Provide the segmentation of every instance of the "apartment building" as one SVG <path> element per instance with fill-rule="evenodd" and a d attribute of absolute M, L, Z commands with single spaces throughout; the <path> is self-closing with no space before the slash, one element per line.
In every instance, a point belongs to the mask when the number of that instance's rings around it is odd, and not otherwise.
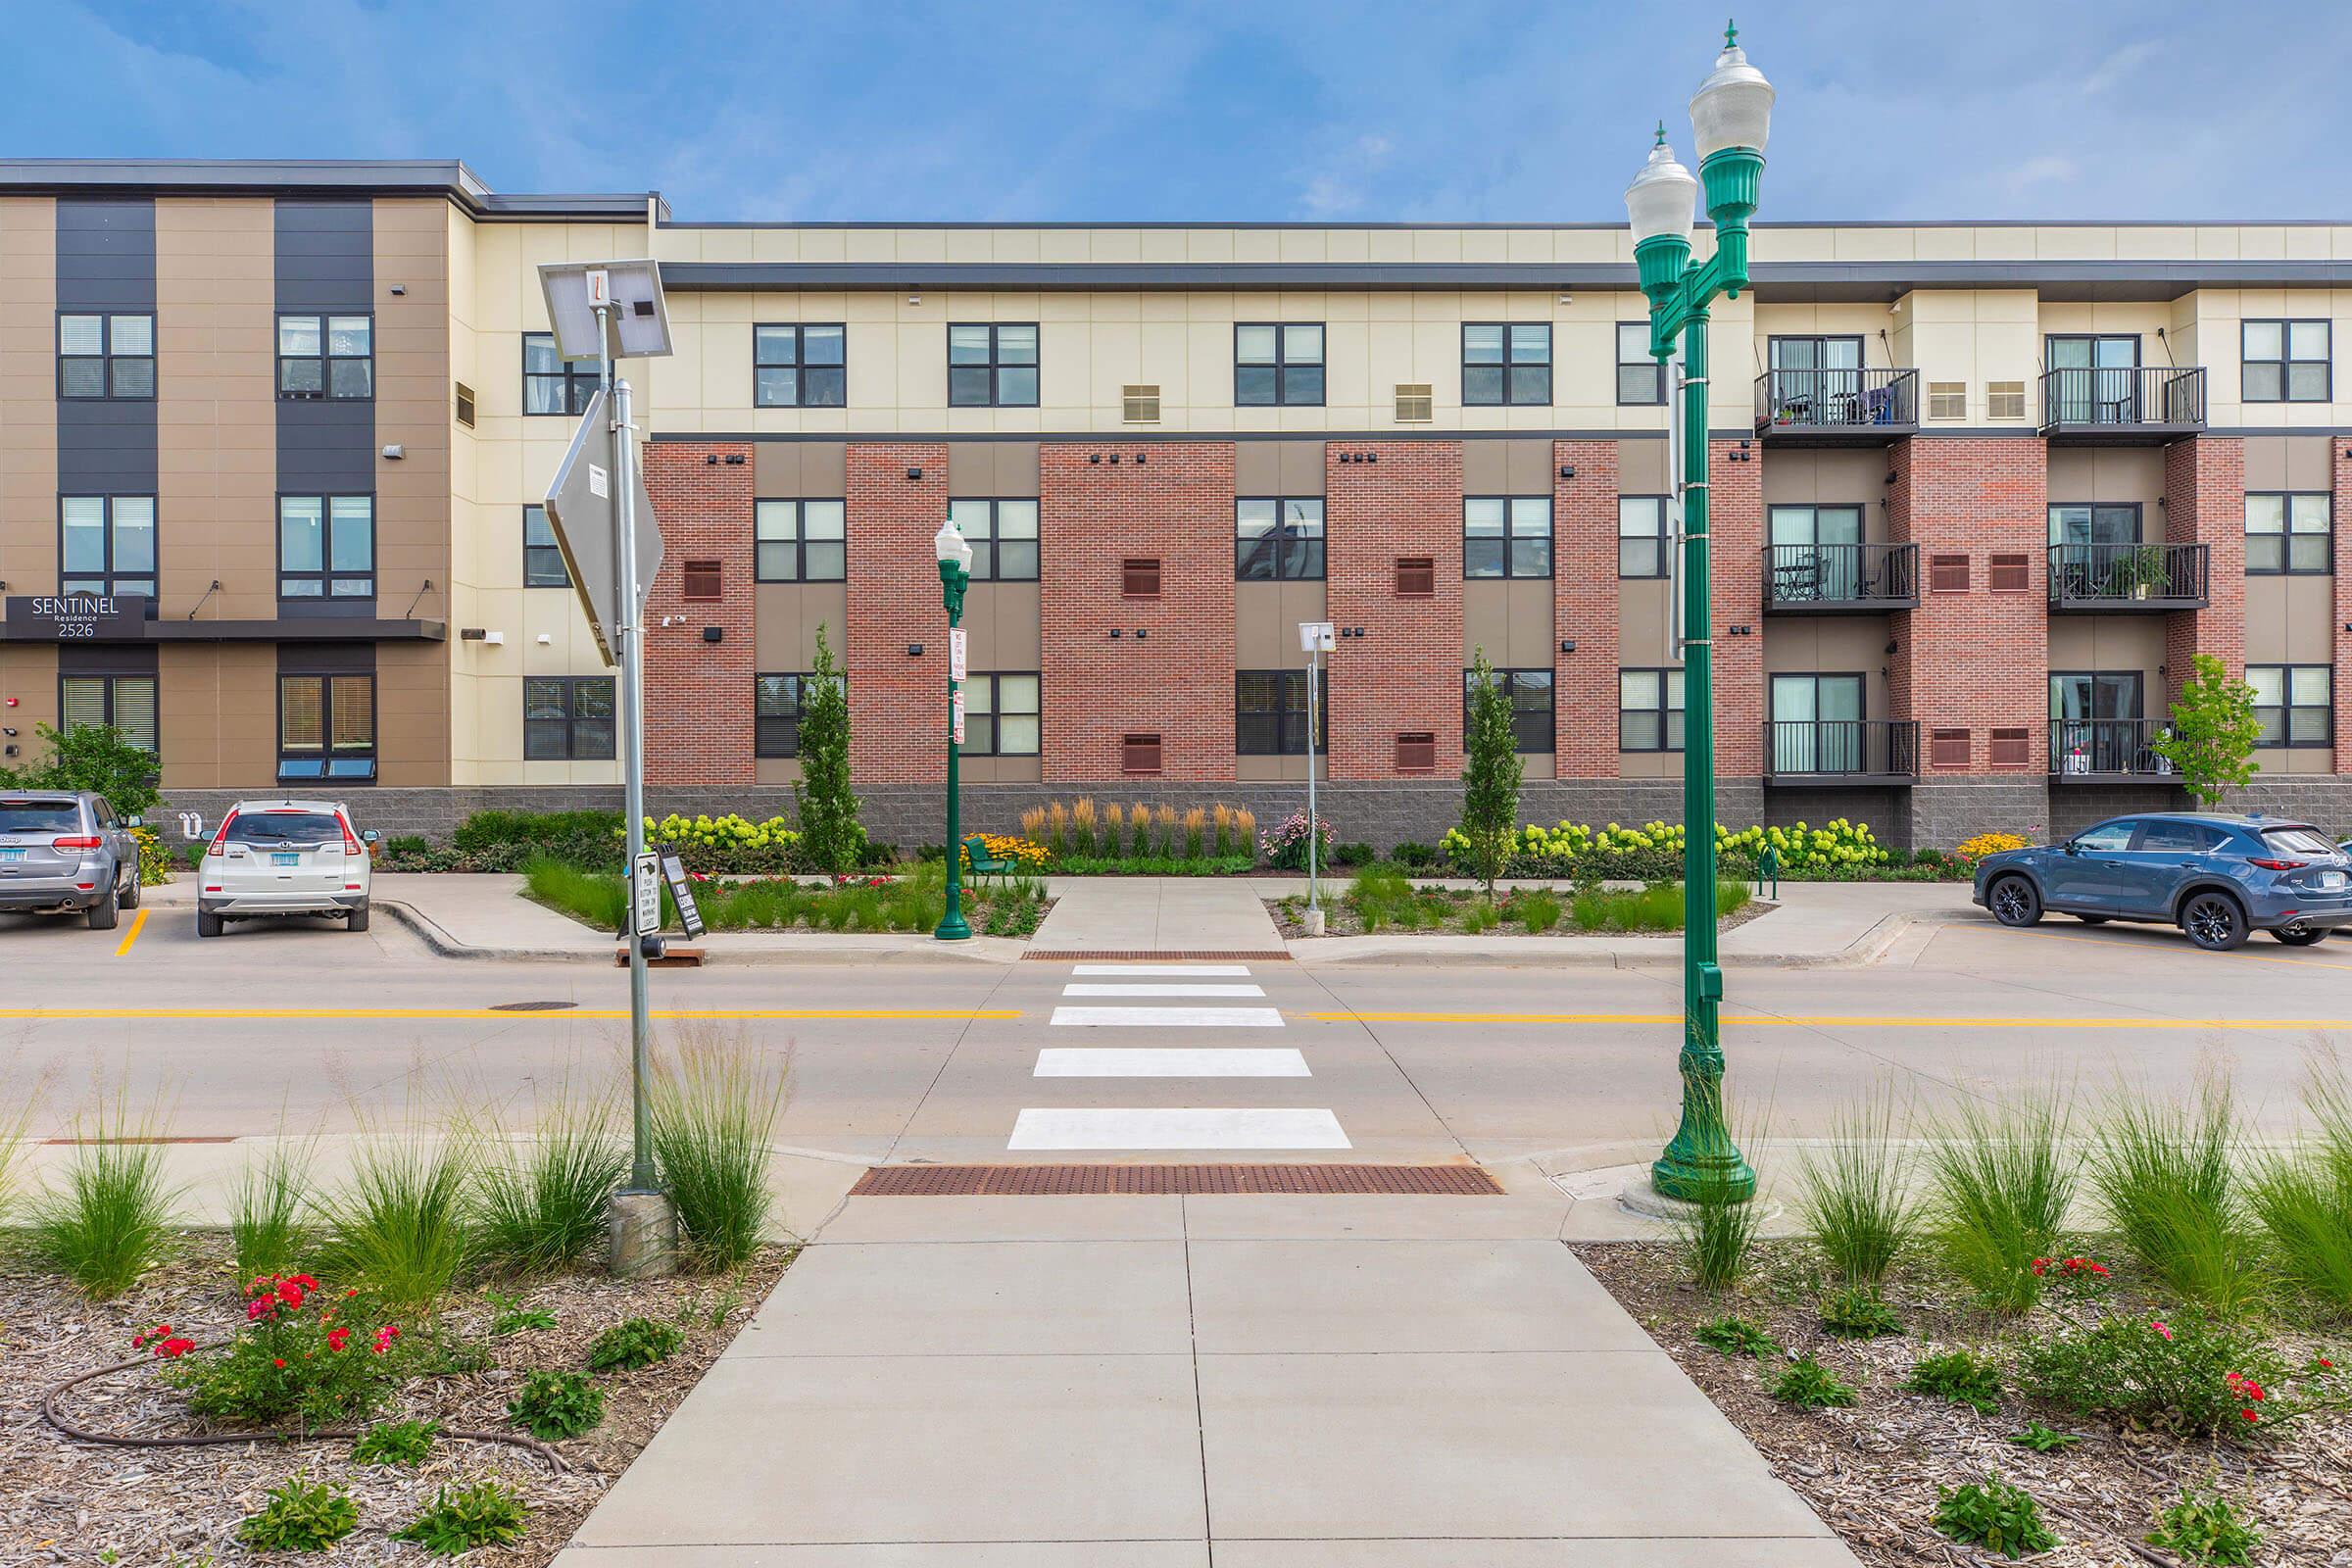
<path fill-rule="evenodd" d="M 537 509 L 595 373 L 555 360 L 535 272 L 540 262 L 650 255 L 661 260 L 677 353 L 630 366 L 666 555 L 649 612 L 649 785 L 658 804 L 700 809 L 788 810 L 800 709 L 821 633 L 847 672 L 858 786 L 886 837 L 935 839 L 945 762 L 946 630 L 930 539 L 949 514 L 973 542 L 965 820 L 993 828 L 1044 798 L 1230 800 L 1279 813 L 1299 802 L 1313 726 L 1331 813 L 1346 838 L 1432 839 L 1456 811 L 1465 668 L 1483 651 L 1510 688 L 1535 817 L 1676 816 L 1684 700 L 1676 658 L 1665 405 L 1624 225 L 852 225 L 678 221 L 658 195 L 499 196 L 460 164 L 15 164 L 0 175 L 0 683 L 10 746 L 29 751 L 32 722 L 113 722 L 154 744 L 174 805 L 276 786 L 348 789 L 385 827 L 433 829 L 481 805 L 605 803 L 617 797 L 612 690 Z M 1762 224 L 1751 289 L 1712 320 L 1713 601 L 1721 806 L 1727 819 L 1867 818 L 1891 839 L 1945 843 L 1982 826 L 2063 830 L 2111 811 L 2179 802 L 2151 741 L 2194 654 L 2213 653 L 2255 685 L 2267 730 L 2249 806 L 2352 823 L 2352 554 L 2335 527 L 2352 492 L 2352 397 L 2331 368 L 2352 318 L 2352 225 L 2280 222 Z M 1337 623 L 1322 711 L 1309 714 L 1297 623 Z"/>

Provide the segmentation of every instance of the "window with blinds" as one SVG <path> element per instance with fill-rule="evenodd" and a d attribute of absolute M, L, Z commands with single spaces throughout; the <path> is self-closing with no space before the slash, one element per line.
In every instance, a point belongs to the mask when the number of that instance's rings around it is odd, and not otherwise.
<path fill-rule="evenodd" d="M 153 675 L 70 675 L 60 678 L 61 730 L 67 734 L 80 728 L 111 727 L 119 731 L 124 741 L 152 753 L 159 753 L 157 682 Z"/>

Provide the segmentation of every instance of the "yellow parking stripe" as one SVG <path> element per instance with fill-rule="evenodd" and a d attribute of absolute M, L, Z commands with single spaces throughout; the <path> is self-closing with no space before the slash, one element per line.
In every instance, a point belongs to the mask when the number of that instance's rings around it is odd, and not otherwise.
<path fill-rule="evenodd" d="M 1726 1027 L 2044 1029 L 2087 1030 L 2110 1029 L 2313 1031 L 2352 1030 L 2352 1019 L 2270 1018 L 2039 1017 L 1898 1015 L 1762 1015 L 1725 1014 L 1720 1021 Z M 1683 1014 L 1573 1014 L 1377 1011 L 1332 1011 L 1301 1014 L 1312 1021 L 1551 1025 L 1669 1025 L 1683 1022 Z"/>
<path fill-rule="evenodd" d="M 180 1020 L 562 1020 L 568 1019 L 622 1020 L 629 1016 L 627 1009 L 588 1008 L 520 1012 L 484 1007 L 411 1008 L 32 1008 L 0 1010 L 0 1018 L 32 1021 L 132 1019 Z M 674 1020 L 1004 1020 L 1020 1018 L 1020 1009 L 657 1009 L 652 1017 Z"/>
<path fill-rule="evenodd" d="M 143 907 L 135 912 L 134 918 L 128 930 L 120 943 L 116 952 L 117 956 L 127 956 L 141 932 L 151 910 Z"/>

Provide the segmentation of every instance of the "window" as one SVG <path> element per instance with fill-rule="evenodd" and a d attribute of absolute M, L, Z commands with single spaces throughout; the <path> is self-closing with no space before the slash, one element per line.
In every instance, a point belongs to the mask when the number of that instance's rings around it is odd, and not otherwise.
<path fill-rule="evenodd" d="M 1543 578 L 1552 575 L 1552 499 L 1548 496 L 1530 497 L 1470 497 L 1464 502 L 1464 574 L 1466 578 Z"/>
<path fill-rule="evenodd" d="M 1433 598 L 1435 593 L 1435 563 L 1432 557 L 1396 558 L 1395 564 L 1395 591 L 1399 598 Z"/>
<path fill-rule="evenodd" d="M 1122 561 L 1122 597 L 1138 599 L 1156 599 L 1160 594 L 1161 563 L 1160 558 L 1127 558 Z"/>
<path fill-rule="evenodd" d="M 1658 578 L 1667 575 L 1665 527 L 1666 521 L 1666 497 L 1628 496 L 1619 498 L 1618 577 L 1623 578 Z"/>
<path fill-rule="evenodd" d="M 2140 854 L 2152 852 L 2201 854 L 2221 848 L 2229 837 L 2222 830 L 2197 823 L 2155 818 L 2143 820 L 2133 849 Z"/>
<path fill-rule="evenodd" d="M 277 387 L 279 398 L 355 400 L 373 397 L 372 318 L 368 316 L 280 315 L 277 318 Z"/>
<path fill-rule="evenodd" d="M 553 333 L 526 333 L 522 334 L 523 361 L 523 413 L 527 416 L 576 416 L 584 413 L 590 397 L 598 389 L 599 371 L 597 361 L 587 360 L 569 364 L 559 358 Z"/>
<path fill-rule="evenodd" d="M 158 751 L 158 716 L 157 678 L 153 675 L 66 674 L 60 680 L 61 729 L 68 733 L 81 727 L 106 726 L 118 730 L 125 741 L 152 754 Z"/>
<path fill-rule="evenodd" d="M 1552 333 L 1550 323 L 1466 323 L 1462 330 L 1462 400 L 1465 405 L 1547 405 L 1551 402 Z"/>
<path fill-rule="evenodd" d="M 2136 503 L 2100 505 L 2052 505 L 2049 509 L 2050 543 L 2054 546 L 2137 546 L 2141 541 L 2141 509 Z"/>
<path fill-rule="evenodd" d="M 1928 385 L 1928 417 L 1933 420 L 1962 420 L 1967 416 L 1967 383 L 1963 381 L 1930 381 Z"/>
<path fill-rule="evenodd" d="M 1122 386 L 1122 421 L 1130 423 L 1157 423 L 1160 419 L 1161 396 L 1158 384 L 1127 384 Z"/>
<path fill-rule="evenodd" d="M 1863 676 L 1857 673 L 1779 673 L 1769 676 L 1767 690 L 1767 766 L 1774 775 L 1855 774 L 1867 771 L 1870 760 Z M 1959 732 L 1962 767 L 1966 765 L 1968 731 Z"/>
<path fill-rule="evenodd" d="M 949 515 L 972 549 L 971 580 L 976 581 L 1037 581 L 1039 574 L 1039 503 L 1036 499 L 951 500 Z"/>
<path fill-rule="evenodd" d="M 1493 671 L 1496 685 L 1510 701 L 1514 733 L 1514 751 L 1524 754 L 1548 754 L 1554 751 L 1553 671 L 1546 669 L 1499 669 Z M 1468 734 L 1476 678 L 1476 669 L 1465 669 L 1464 734 Z"/>
<path fill-rule="evenodd" d="M 1325 505 L 1322 498 L 1243 498 L 1236 501 L 1236 580 L 1319 580 L 1325 577 Z"/>
<path fill-rule="evenodd" d="M 523 582 L 525 587 L 569 587 L 569 578 L 562 552 L 542 505 L 529 505 L 522 508 L 523 527 L 522 541 Z"/>
<path fill-rule="evenodd" d="M 774 500 L 756 503 L 756 579 L 764 582 L 817 581 L 831 582 L 846 581 L 846 503 L 838 500 Z"/>
<path fill-rule="evenodd" d="M 156 498 L 149 496 L 68 496 L 60 499 L 61 548 L 60 593 L 141 596 L 150 600 L 149 614 L 157 589 Z"/>
<path fill-rule="evenodd" d="M 2089 723 L 2099 721 L 2140 720 L 2142 713 L 2142 671 L 2110 672 L 2054 672 L 2050 675 L 2051 718 L 2071 723 Z"/>
<path fill-rule="evenodd" d="M 1040 754 L 1040 676 L 1035 673 L 973 674 L 962 684 L 965 702 L 965 738 L 961 750 L 965 756 L 1034 757 Z"/>
<path fill-rule="evenodd" d="M 2045 341 L 2049 370 L 2045 380 L 2044 423 L 2116 424 L 2139 423 L 2148 416 L 2143 412 L 2139 374 L 2140 341 L 2136 334 L 2052 335 Z"/>
<path fill-rule="evenodd" d="M 814 690 L 815 675 L 807 673 L 757 675 L 755 693 L 755 755 L 760 758 L 793 759 L 799 756 L 800 730 L 808 699 Z"/>
<path fill-rule="evenodd" d="M 714 602 L 723 598 L 723 564 L 716 560 L 687 560 L 681 565 L 681 599 L 690 602 Z"/>
<path fill-rule="evenodd" d="M 2328 492 L 2248 493 L 2245 498 L 2246 519 L 2246 569 L 2249 574 L 2326 574 L 2332 571 L 2331 498 Z"/>
<path fill-rule="evenodd" d="M 763 324 L 755 326 L 755 405 L 760 407 L 843 407 L 846 401 L 845 326 L 838 324 Z"/>
<path fill-rule="evenodd" d="M 2031 564 L 2029 557 L 2021 554 L 1993 554 L 1989 560 L 1988 584 L 1990 591 L 1996 593 L 2026 593 L 2031 587 Z"/>
<path fill-rule="evenodd" d="M 2325 319 L 2247 319 L 2241 323 L 2242 367 L 2241 370 L 2242 400 L 2249 402 L 2327 402 L 2330 397 L 2331 323 Z"/>
<path fill-rule="evenodd" d="M 1626 752 L 1678 752 L 1684 749 L 1685 699 L 1683 671 L 1679 668 L 1620 668 L 1620 750 Z"/>
<path fill-rule="evenodd" d="M 1776 506 L 1768 509 L 1767 589 L 1774 604 L 1814 604 L 1851 602 L 1865 599 L 1874 588 L 1863 544 L 1862 510 L 1855 506 Z"/>
<path fill-rule="evenodd" d="M 523 678 L 523 755 L 526 760 L 612 760 L 616 756 L 613 678 L 593 676 L 579 677 L 559 676 Z"/>
<path fill-rule="evenodd" d="M 1862 339 L 1859 335 L 1813 335 L 1774 336 L 1768 340 L 1767 355 L 1775 416 L 1799 423 L 1837 425 L 1866 422 L 1871 416 L 1863 401 Z M 1960 414 L 1965 415 L 1965 387 L 1962 383 Z"/>
<path fill-rule="evenodd" d="M 2134 833 L 2140 824 L 2138 819 L 2124 819 L 2094 826 L 2077 837 L 2073 843 L 2082 850 L 2101 853 L 2119 853 L 2128 850 Z"/>
<path fill-rule="evenodd" d="M 1434 418 L 1434 390 L 1430 383 L 1398 383 L 1395 385 L 1394 402 L 1394 416 L 1398 422 L 1431 422 Z"/>
<path fill-rule="evenodd" d="M 1321 406 L 1325 403 L 1324 326 L 1320 323 L 1241 323 L 1236 326 L 1235 403 L 1240 406 Z"/>
<path fill-rule="evenodd" d="M 457 422 L 466 428 L 474 428 L 476 421 L 475 395 L 472 388 L 462 382 L 454 383 L 455 416 Z"/>
<path fill-rule="evenodd" d="M 1307 670 L 1238 670 L 1236 678 L 1236 754 L 1246 756 L 1306 755 L 1308 748 L 1307 719 Z M 1320 688 L 1322 714 L 1315 728 L 1315 750 L 1323 750 L 1323 716 L 1327 715 L 1329 689 L 1327 680 Z"/>
<path fill-rule="evenodd" d="M 59 397 L 74 399 L 152 399 L 157 389 L 153 316 L 149 314 L 69 314 L 58 317 Z"/>
<path fill-rule="evenodd" d="M 1039 400 L 1039 330 L 1036 324 L 958 323 L 948 326 L 949 403 L 953 406 L 997 407 L 1037 407 Z"/>
<path fill-rule="evenodd" d="M 1646 321 L 1618 322 L 1616 332 L 1616 400 L 1619 405 L 1662 405 L 1665 401 L 1665 366 L 1650 354 L 1650 328 Z"/>
<path fill-rule="evenodd" d="M 2332 669 L 2327 664 L 2290 665 L 2248 665 L 2245 678 L 2255 693 L 2254 711 L 2262 727 L 2260 745 L 2267 747 L 2319 747 L 2332 744 Z"/>
<path fill-rule="evenodd" d="M 1157 733 L 1123 735 L 1121 745 L 1121 772 L 1126 775 L 1156 775 L 1162 771 L 1162 757 L 1161 736 Z"/>
<path fill-rule="evenodd" d="M 1970 556 L 1958 554 L 1937 554 L 1930 558 L 1929 585 L 1931 593 L 1968 593 L 1972 584 L 1972 562 Z"/>
<path fill-rule="evenodd" d="M 279 499 L 279 599 L 339 600 L 369 599 L 374 596 L 373 498 L 369 496 L 284 496 Z"/>
<path fill-rule="evenodd" d="M 1994 419 L 2022 419 L 2027 416 L 2026 384 L 2021 379 L 1985 382 L 1987 416 Z"/>
<path fill-rule="evenodd" d="M 372 673 L 280 674 L 278 778 L 284 779 L 368 780 L 376 775 L 374 682 Z"/>

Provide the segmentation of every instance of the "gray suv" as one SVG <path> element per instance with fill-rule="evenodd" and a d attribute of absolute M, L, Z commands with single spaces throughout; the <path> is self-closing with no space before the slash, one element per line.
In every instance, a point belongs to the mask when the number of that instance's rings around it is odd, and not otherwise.
<path fill-rule="evenodd" d="M 37 912 L 83 912 L 91 929 L 106 930 L 116 927 L 119 909 L 137 907 L 140 896 L 137 843 L 104 798 L 91 792 L 24 791 L 0 794 L 0 910 Z"/>

